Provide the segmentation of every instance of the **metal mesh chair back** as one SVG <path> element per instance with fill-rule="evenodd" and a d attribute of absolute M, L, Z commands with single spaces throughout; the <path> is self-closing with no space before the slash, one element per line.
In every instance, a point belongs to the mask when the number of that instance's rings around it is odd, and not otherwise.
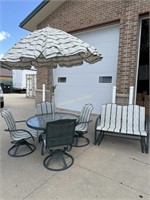
<path fill-rule="evenodd" d="M 50 102 L 40 102 L 42 103 L 38 103 L 37 106 L 37 113 L 38 115 L 43 114 L 52 113 L 53 109 L 52 108 L 52 103 Z"/>
<path fill-rule="evenodd" d="M 75 130 L 76 120 L 68 119 L 62 119 L 64 120 L 59 120 L 51 122 L 48 122 L 46 126 L 46 148 L 54 147 L 58 146 L 67 145 L 72 145 L 74 137 Z"/>

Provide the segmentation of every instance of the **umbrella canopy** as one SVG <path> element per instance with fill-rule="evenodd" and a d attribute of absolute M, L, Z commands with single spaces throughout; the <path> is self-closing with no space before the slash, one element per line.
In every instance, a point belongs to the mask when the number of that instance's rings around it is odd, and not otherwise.
<path fill-rule="evenodd" d="M 29 34 L 22 39 L 9 50 L 2 58 L 0 62 L 3 68 L 12 69 L 30 69 L 32 65 L 36 68 L 43 67 L 51 68 L 55 68 L 59 65 L 61 67 L 68 67 L 77 66 L 83 64 L 83 61 L 92 64 L 101 60 L 102 58 L 101 54 L 92 46 L 75 37 L 72 35 L 60 30 L 49 27 L 47 27 L 40 30 L 37 30 Z"/>

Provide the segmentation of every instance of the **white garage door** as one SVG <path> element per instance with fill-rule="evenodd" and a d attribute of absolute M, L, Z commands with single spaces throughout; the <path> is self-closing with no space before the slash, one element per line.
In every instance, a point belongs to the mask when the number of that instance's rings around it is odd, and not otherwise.
<path fill-rule="evenodd" d="M 85 63 L 81 66 L 70 68 L 62 68 L 58 67 L 58 68 L 54 70 L 54 82 L 56 86 L 55 95 L 55 99 L 56 107 L 60 108 L 65 109 L 80 111 L 85 103 L 92 103 L 94 107 L 93 113 L 98 114 L 100 113 L 101 105 L 105 103 L 110 103 L 112 98 L 112 89 L 114 85 L 116 85 L 117 64 L 118 58 L 119 33 L 119 25 L 114 25 L 112 26 L 106 27 L 76 34 L 75 36 L 92 45 L 96 47 L 102 55 L 103 57 L 102 61 L 91 65 L 87 63 Z"/>

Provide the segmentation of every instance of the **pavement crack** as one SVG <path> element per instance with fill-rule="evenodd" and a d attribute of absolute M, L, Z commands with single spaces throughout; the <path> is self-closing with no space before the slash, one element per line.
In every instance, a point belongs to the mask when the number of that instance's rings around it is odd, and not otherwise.
<path fill-rule="evenodd" d="M 130 159 L 143 164 L 150 165 L 150 163 L 147 163 L 137 159 L 133 157 L 128 158 Z"/>
<path fill-rule="evenodd" d="M 146 195 L 150 196 L 150 193 L 147 193 L 138 189 L 124 183 L 119 181 L 117 181 L 114 179 L 110 177 L 104 175 L 91 170 L 87 168 L 80 165 L 77 165 L 80 167 L 84 169 L 94 173 L 95 174 L 103 177 L 111 181 L 120 185 L 122 185 L 133 190 L 135 190 Z"/>
<path fill-rule="evenodd" d="M 57 175 L 57 172 L 51 176 L 41 184 L 35 189 L 26 196 L 22 199 L 25 200 L 26 199 L 36 191 L 46 183 L 55 176 Z"/>

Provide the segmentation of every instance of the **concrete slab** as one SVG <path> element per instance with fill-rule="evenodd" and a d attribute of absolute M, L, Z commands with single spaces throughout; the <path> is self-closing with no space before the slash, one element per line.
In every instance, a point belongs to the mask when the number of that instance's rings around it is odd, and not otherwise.
<path fill-rule="evenodd" d="M 118 199 L 123 200 L 128 199 L 137 200 L 140 194 L 145 199 L 149 199 L 149 196 L 131 188 L 121 184 L 115 181 L 84 168 L 82 168 L 76 165 L 73 166 L 73 167 L 66 171 L 61 173 L 57 173 L 53 178 L 48 179 L 46 183 L 41 186 L 38 190 L 34 191 L 31 195 L 26 198 L 26 200 L 33 200 L 42 199 L 47 200 L 51 199 L 64 200 L 79 200 L 77 199 L 84 200 L 104 199 L 108 200 L 113 199 Z"/>
<path fill-rule="evenodd" d="M 5 122 L 0 115 L 0 181 L 0 200 L 47 200 L 51 199 L 66 200 L 93 200 L 97 199 L 106 200 L 133 200 L 142 199 L 146 200 L 150 199 L 150 154 L 142 154 L 139 141 L 109 137 L 105 137 L 100 146 L 93 145 L 95 116 L 91 116 L 94 122 L 90 123 L 89 132 L 87 135 L 91 141 L 90 145 L 80 148 L 72 148 L 70 154 L 74 156 L 75 161 L 73 166 L 67 170 L 62 172 L 53 172 L 44 168 L 43 163 L 44 158 L 47 156 L 47 152 L 41 157 L 41 144 L 39 144 L 37 140 L 32 142 L 36 145 L 36 151 L 30 155 L 20 158 L 15 158 L 8 156 L 7 152 L 11 145 L 9 135 L 4 130 L 6 127 Z M 26 94 L 15 94 L 5 94 L 5 107 L 9 108 L 13 113 L 16 119 L 17 120 L 26 119 L 36 114 L 35 102 L 34 99 L 26 98 Z"/>
<path fill-rule="evenodd" d="M 112 149 L 106 147 L 112 145 L 107 142 L 106 146 L 103 145 L 102 147 L 96 146 L 92 146 L 89 148 L 84 152 L 77 158 L 76 159 L 76 164 L 84 168 L 92 171 L 98 174 L 121 184 L 134 189 L 138 191 L 140 191 L 150 196 L 150 159 L 149 154 L 143 154 L 140 152 L 134 150 L 133 148 L 131 152 L 130 149 L 124 153 L 118 146 L 117 149 L 110 148 Z"/>

